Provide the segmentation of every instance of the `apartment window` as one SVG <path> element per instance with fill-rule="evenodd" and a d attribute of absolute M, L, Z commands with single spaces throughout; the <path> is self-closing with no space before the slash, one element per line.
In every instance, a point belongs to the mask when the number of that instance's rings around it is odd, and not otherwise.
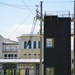
<path fill-rule="evenodd" d="M 34 41 L 34 50 L 36 47 L 36 41 Z"/>
<path fill-rule="evenodd" d="M 11 57 L 10 53 L 9 55 L 8 53 L 8 57 Z"/>
<path fill-rule="evenodd" d="M 52 67 L 50 68 L 46 68 L 46 75 L 54 75 L 54 68 Z"/>
<path fill-rule="evenodd" d="M 25 73 L 25 75 L 29 75 L 29 68 L 26 68 Z"/>
<path fill-rule="evenodd" d="M 13 57 L 13 54 L 9 55 L 12 57 Z"/>
<path fill-rule="evenodd" d="M 74 63 L 74 59 L 72 59 L 72 63 Z"/>
<path fill-rule="evenodd" d="M 4 57 L 7 57 L 7 54 L 4 54 Z"/>
<path fill-rule="evenodd" d="M 25 40 L 24 45 L 24 49 L 26 49 L 27 44 Z"/>
<path fill-rule="evenodd" d="M 40 41 L 38 41 L 38 48 L 40 48 Z"/>
<path fill-rule="evenodd" d="M 14 57 L 17 57 L 17 54 L 14 54 Z"/>
<path fill-rule="evenodd" d="M 47 48 L 51 48 L 54 47 L 54 38 L 47 38 L 46 41 L 46 46 Z"/>
<path fill-rule="evenodd" d="M 29 49 L 31 49 L 31 41 L 29 41 Z"/>
<path fill-rule="evenodd" d="M 26 54 L 23 55 L 26 56 Z"/>
<path fill-rule="evenodd" d="M 35 69 L 35 75 L 39 75 L 39 70 L 37 69 L 39 68 Z"/>
<path fill-rule="evenodd" d="M 33 55 L 36 56 L 36 54 Z"/>
<path fill-rule="evenodd" d="M 28 55 L 31 56 L 31 54 Z"/>
<path fill-rule="evenodd" d="M 35 70 L 35 75 L 39 75 L 39 65 L 37 63 Z"/>

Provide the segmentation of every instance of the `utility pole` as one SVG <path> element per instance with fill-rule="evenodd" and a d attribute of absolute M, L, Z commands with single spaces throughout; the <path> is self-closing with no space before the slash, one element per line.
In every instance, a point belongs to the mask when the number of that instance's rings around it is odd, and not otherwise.
<path fill-rule="evenodd" d="M 40 22 L 40 69 L 39 67 L 40 71 L 39 69 L 40 73 L 39 71 L 40 74 L 38 75 L 43 75 L 42 72 L 43 74 L 42 69 L 43 71 L 42 66 L 42 36 L 43 38 L 42 33 L 42 23 L 43 21 L 42 16 L 43 18 L 42 13 L 42 0 L 40 3 L 40 15 L 37 13 L 39 13 L 37 8 L 36 13 L 36 17 Z"/>
<path fill-rule="evenodd" d="M 74 38 L 74 75 L 75 75 L 75 36 Z M 75 0 L 74 1 L 74 20 L 75 18 Z M 74 22 L 74 37 L 75 35 L 75 20 Z"/>
<path fill-rule="evenodd" d="M 42 21 L 40 21 L 40 75 L 42 75 Z M 40 19 L 42 19 L 42 0 L 40 3 L 40 11 L 41 15 L 40 13 Z"/>

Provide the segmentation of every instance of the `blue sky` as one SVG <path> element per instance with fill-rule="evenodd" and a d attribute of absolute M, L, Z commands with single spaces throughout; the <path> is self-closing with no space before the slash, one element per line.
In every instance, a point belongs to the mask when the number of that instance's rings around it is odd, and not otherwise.
<path fill-rule="evenodd" d="M 41 0 L 25 0 L 21 1 L 23 0 L 0 0 L 0 35 L 5 36 L 3 37 L 9 38 L 15 40 L 17 39 L 15 38 L 23 34 L 29 34 L 32 26 L 33 20 L 36 15 L 35 10 L 36 10 L 36 6 L 34 5 L 38 5 L 39 6 L 38 9 L 40 9 L 40 2 Z M 69 10 L 72 15 L 74 11 L 73 12 L 74 8 L 74 3 L 73 1 L 75 0 L 65 0 L 67 1 L 63 0 L 43 0 L 41 1 L 43 1 L 43 13 L 44 15 L 45 11 L 49 11 L 48 14 L 50 14 L 55 13 L 50 11 L 64 11 L 61 13 L 66 14 L 68 13 Z M 39 30 L 39 21 L 37 21 L 36 28 L 34 33 L 37 33 Z M 21 6 L 19 6 L 13 7 L 9 5 L 19 5 Z M 3 4 L 1 3 L 4 3 L 9 4 L 7 5 Z M 29 7 L 27 8 L 25 5 L 25 4 Z M 23 1 L 26 3 L 24 4 Z M 25 20 L 23 23 L 24 18 Z M 32 11 L 33 13 L 30 12 Z"/>

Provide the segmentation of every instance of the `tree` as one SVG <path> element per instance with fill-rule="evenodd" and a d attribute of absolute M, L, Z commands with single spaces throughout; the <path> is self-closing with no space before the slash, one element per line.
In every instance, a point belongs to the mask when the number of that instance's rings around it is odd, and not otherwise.
<path fill-rule="evenodd" d="M 74 68 L 72 68 L 71 71 L 72 74 L 74 74 Z"/>
<path fill-rule="evenodd" d="M 6 70 L 6 75 L 12 75 L 12 74 L 11 70 Z"/>

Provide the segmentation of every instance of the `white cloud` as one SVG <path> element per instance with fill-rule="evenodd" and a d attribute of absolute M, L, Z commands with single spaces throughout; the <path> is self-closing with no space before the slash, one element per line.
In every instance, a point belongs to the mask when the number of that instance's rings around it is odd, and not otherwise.
<path fill-rule="evenodd" d="M 15 38 L 23 34 L 30 34 L 31 32 L 32 25 L 31 24 L 29 25 L 19 25 L 21 26 L 17 25 L 13 25 L 13 27 L 11 28 L 7 28 L 5 31 L 6 35 L 5 33 L 4 37 L 9 38 L 12 40 L 17 40 L 17 38 Z M 37 34 L 37 33 L 39 30 L 39 25 L 38 27 L 36 24 L 35 29 L 33 34 Z"/>

